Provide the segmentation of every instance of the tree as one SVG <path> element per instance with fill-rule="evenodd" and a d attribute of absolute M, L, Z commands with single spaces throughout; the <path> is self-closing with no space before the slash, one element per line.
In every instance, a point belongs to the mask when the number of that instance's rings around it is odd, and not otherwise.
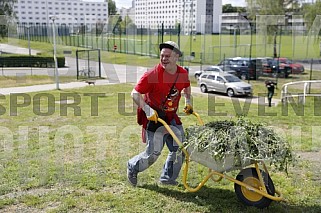
<path fill-rule="evenodd" d="M 12 19 L 13 16 L 14 18 L 13 4 L 17 1 L 15 0 L 0 0 L 0 35 L 2 38 L 8 35 L 7 34 L 8 21 Z"/>
<path fill-rule="evenodd" d="M 223 4 L 222 11 L 224 13 L 238 13 L 236 12 L 241 13 L 246 12 L 246 8 L 244 7 L 234 7 L 230 4 L 225 4 L 224 6 Z"/>
<path fill-rule="evenodd" d="M 120 24 L 122 31 L 123 32 L 125 32 L 126 27 L 128 29 L 133 29 L 134 25 L 134 24 L 131 18 L 130 18 L 127 14 L 123 20 L 122 20 Z"/>
<path fill-rule="evenodd" d="M 247 12 L 248 16 L 247 16 L 249 20 L 255 23 L 256 19 L 256 15 L 281 15 L 292 14 L 294 13 L 292 12 L 297 10 L 299 4 L 299 0 L 246 0 L 247 4 Z M 271 25 L 267 26 L 267 33 L 271 36 L 276 33 L 278 30 L 278 26 L 274 25 Z M 267 38 L 271 41 L 271 37 Z"/>
<path fill-rule="evenodd" d="M 292 9 L 297 9 L 299 0 L 272 0 L 274 1 L 268 0 L 246 0 L 247 4 L 247 10 L 249 14 L 250 19 L 255 20 L 255 16 L 258 15 L 285 15 L 287 11 L 288 12 L 291 12 Z"/>
<path fill-rule="evenodd" d="M 97 21 L 96 24 L 95 28 L 93 29 L 93 33 L 97 34 L 95 35 L 97 36 L 101 35 L 103 33 L 104 27 L 104 25 L 105 27 L 104 22 L 100 21 Z"/>
<path fill-rule="evenodd" d="M 108 15 L 115 15 L 117 14 L 117 10 L 115 2 L 112 0 L 105 0 L 105 2 L 108 2 Z"/>
<path fill-rule="evenodd" d="M 312 26 L 315 19 L 317 15 L 321 15 L 321 2 L 320 0 L 316 0 L 316 2 L 311 4 L 306 4 L 303 6 L 304 18 L 307 28 L 308 29 L 310 29 Z"/>
<path fill-rule="evenodd" d="M 224 13 L 233 13 L 237 12 L 237 8 L 232 6 L 231 4 L 225 4 L 224 6 L 223 4 L 222 11 Z"/>

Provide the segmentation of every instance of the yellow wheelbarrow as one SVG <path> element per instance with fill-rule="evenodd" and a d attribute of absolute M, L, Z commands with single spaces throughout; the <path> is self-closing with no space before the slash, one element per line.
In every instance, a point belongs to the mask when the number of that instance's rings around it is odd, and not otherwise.
<path fill-rule="evenodd" d="M 201 189 L 208 180 L 211 179 L 216 182 L 218 182 L 225 178 L 230 181 L 234 182 L 234 186 L 235 192 L 240 201 L 246 205 L 261 208 L 268 207 L 272 201 L 280 201 L 284 200 L 282 194 L 276 190 L 268 172 L 267 168 L 263 161 L 253 161 L 249 160 L 244 162 L 240 165 L 234 165 L 234 155 L 226 155 L 224 159 L 221 161 L 214 160 L 206 150 L 203 152 L 199 152 L 195 149 L 187 147 L 187 149 L 164 120 L 158 118 L 158 121 L 164 125 L 164 126 L 171 135 L 185 155 L 185 166 L 183 172 L 183 184 L 187 191 L 191 192 L 195 192 Z M 190 161 L 194 161 L 208 168 L 209 168 L 209 174 L 194 188 L 188 185 L 187 180 L 189 165 Z M 240 169 L 240 172 L 235 179 L 223 173 L 230 171 Z M 191 113 L 196 116 L 200 124 L 204 126 L 204 124 L 199 115 L 195 112 Z"/>

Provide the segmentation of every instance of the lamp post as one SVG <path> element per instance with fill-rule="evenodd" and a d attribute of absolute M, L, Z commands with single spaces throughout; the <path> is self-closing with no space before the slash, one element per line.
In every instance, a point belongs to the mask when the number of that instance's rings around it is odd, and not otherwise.
<path fill-rule="evenodd" d="M 56 46 L 55 29 L 55 20 L 58 18 L 55 16 L 50 16 L 49 19 L 52 20 L 53 24 L 52 22 L 53 38 L 54 55 L 55 71 L 55 77 L 56 89 L 59 90 L 59 84 L 58 67 L 56 53 Z"/>

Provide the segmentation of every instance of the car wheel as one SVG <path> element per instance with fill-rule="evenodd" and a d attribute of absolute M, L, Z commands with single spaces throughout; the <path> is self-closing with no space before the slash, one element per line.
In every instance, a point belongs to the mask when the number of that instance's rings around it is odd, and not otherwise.
<path fill-rule="evenodd" d="M 234 95 L 234 90 L 233 89 L 229 89 L 227 90 L 227 94 L 229 97 L 233 97 Z"/>
<path fill-rule="evenodd" d="M 207 89 L 206 85 L 202 84 L 200 87 L 201 92 L 206 93 L 207 93 L 208 90 Z"/>
<path fill-rule="evenodd" d="M 195 74 L 195 78 L 198 80 L 200 76 L 199 74 Z"/>

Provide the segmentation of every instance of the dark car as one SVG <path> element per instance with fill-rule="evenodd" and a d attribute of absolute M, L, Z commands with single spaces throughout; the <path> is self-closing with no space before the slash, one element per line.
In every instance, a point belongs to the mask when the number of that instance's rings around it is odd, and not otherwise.
<path fill-rule="evenodd" d="M 248 79 L 253 79 L 255 80 L 259 78 L 262 74 L 263 70 L 262 61 L 255 58 L 248 58 L 237 57 L 233 58 L 228 58 L 221 61 L 218 65 L 219 66 L 223 68 L 221 69 L 230 69 L 236 71 L 235 75 L 243 80 Z"/>
<path fill-rule="evenodd" d="M 263 67 L 263 75 L 277 77 L 281 77 L 288 78 L 291 73 L 291 67 L 287 64 L 283 63 L 279 60 L 276 58 L 270 58 L 268 57 L 263 59 L 265 65 Z"/>

